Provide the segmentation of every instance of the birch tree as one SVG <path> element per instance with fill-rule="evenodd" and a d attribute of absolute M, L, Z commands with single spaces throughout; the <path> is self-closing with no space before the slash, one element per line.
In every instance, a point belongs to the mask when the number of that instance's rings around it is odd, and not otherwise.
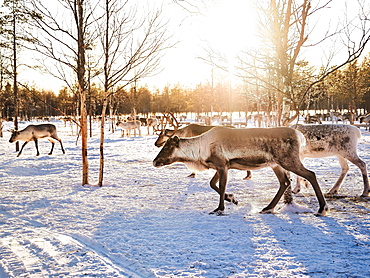
<path fill-rule="evenodd" d="M 292 122 L 298 115 L 301 108 L 313 87 L 324 80 L 330 74 L 359 58 L 363 52 L 370 38 L 369 17 L 369 4 L 362 0 L 350 1 L 351 8 L 359 12 L 355 16 L 344 13 L 339 24 L 332 29 L 327 26 L 318 24 L 318 15 L 325 15 L 326 9 L 339 4 L 335 1 L 327 0 L 315 2 L 311 0 L 265 0 L 263 1 L 255 1 L 258 18 L 259 32 L 261 43 L 258 48 L 249 48 L 247 45 L 244 52 L 238 55 L 238 64 L 232 73 L 248 84 L 253 85 L 258 84 L 264 89 L 275 92 L 277 103 L 277 118 L 278 125 L 286 124 L 290 122 L 283 123 L 282 117 L 284 101 L 291 105 L 296 114 L 289 121 Z M 324 65 L 317 65 L 322 69 L 311 76 L 312 80 L 301 93 L 300 99 L 290 98 L 297 95 L 294 91 L 297 82 L 302 82 L 295 75 L 296 70 L 303 58 L 302 50 L 317 49 L 322 55 L 323 51 L 318 48 L 324 44 L 335 51 L 327 54 L 327 61 L 323 61 Z M 206 60 L 214 66 L 226 70 L 230 70 L 223 64 L 227 63 L 222 55 L 213 49 L 209 49 Z M 337 63 L 333 65 L 333 58 L 337 58 L 339 44 L 342 49 L 341 59 L 336 59 Z M 313 37 L 316 30 L 320 29 L 320 36 Z M 322 32 L 322 28 L 327 28 L 326 32 Z M 308 56 L 308 62 L 312 61 Z"/>
<path fill-rule="evenodd" d="M 103 55 L 102 59 L 103 65 L 102 79 L 103 87 L 103 103 L 100 130 L 100 165 L 98 186 L 103 186 L 104 162 L 104 128 L 106 111 L 108 104 L 108 99 L 125 87 L 145 77 L 156 73 L 160 65 L 160 60 L 165 50 L 172 46 L 167 42 L 170 38 L 166 28 L 166 21 L 163 21 L 161 9 L 146 12 L 142 11 L 149 7 L 141 7 L 128 1 L 112 0 L 105 0 L 104 5 L 104 18 L 100 22 L 99 26 L 100 34 L 99 40 Z"/>
<path fill-rule="evenodd" d="M 94 41 L 94 34 L 91 30 L 92 23 L 96 20 L 97 16 L 92 16 L 95 9 L 90 0 L 63 0 L 53 1 L 31 0 L 28 8 L 40 15 L 32 23 L 33 27 L 37 28 L 37 32 L 34 33 L 36 42 L 33 49 L 42 54 L 42 58 L 38 60 L 51 75 L 66 82 L 68 87 L 76 90 L 79 95 L 80 102 L 79 109 L 80 116 L 78 124 L 81 131 L 82 171 L 82 185 L 89 184 L 87 146 L 87 127 L 86 104 L 86 92 L 87 88 L 86 75 L 86 49 L 91 41 Z"/>
<path fill-rule="evenodd" d="M 27 24 L 29 20 L 36 16 L 34 12 L 23 9 L 22 1 L 16 0 L 5 0 L 1 6 L 0 19 L 1 26 L 0 29 L 0 35 L 2 38 L 0 45 L 1 49 L 1 72 L 0 89 L 2 89 L 4 76 L 5 72 L 12 80 L 13 84 L 14 119 L 14 129 L 18 130 L 19 105 L 18 86 L 18 56 L 19 52 L 31 39 L 25 30 L 28 26 Z M 13 69 L 7 70 L 2 66 L 7 64 Z M 19 151 L 19 142 L 17 141 L 15 145 L 16 147 L 16 151 Z M 6 51 L 8 55 L 2 55 Z M 6 63 L 5 60 L 9 60 Z"/>

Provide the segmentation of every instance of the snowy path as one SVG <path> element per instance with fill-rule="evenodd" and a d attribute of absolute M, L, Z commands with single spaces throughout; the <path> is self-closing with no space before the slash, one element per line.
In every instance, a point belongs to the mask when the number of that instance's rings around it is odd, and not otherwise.
<path fill-rule="evenodd" d="M 119 132 L 107 135 L 105 185 L 101 188 L 80 185 L 80 151 L 68 127 L 64 129 L 62 123 L 59 127 L 66 151 L 64 156 L 57 147 L 53 156 L 46 156 L 50 146 L 48 142 L 40 142 L 40 157 L 36 157 L 32 143 L 19 158 L 15 158 L 14 145 L 8 143 L 9 134 L 0 140 L 0 277 L 208 277 L 318 277 L 370 277 L 370 199 L 357 197 L 362 193 L 362 179 L 358 169 L 352 165 L 338 196 L 327 199 L 330 210 L 327 217 L 316 217 L 312 214 L 318 210 L 318 204 L 312 188 L 302 188 L 302 192 L 294 197 L 295 202 L 310 212 L 297 213 L 277 211 L 273 216 L 258 213 L 271 199 L 277 191 L 277 181 L 271 169 L 254 170 L 252 180 L 244 181 L 244 171 L 230 171 L 227 191 L 234 194 L 239 202 L 238 206 L 227 204 L 225 216 L 208 215 L 217 205 L 217 195 L 208 187 L 213 171 L 200 172 L 195 179 L 186 178 L 189 172 L 183 165 L 175 165 L 158 170 L 152 166 L 152 161 L 159 150 L 153 146 L 155 135 L 128 139 L 120 138 Z M 323 191 L 328 191 L 338 177 L 340 170 L 338 161 L 334 158 L 305 160 L 307 167 L 315 171 Z M 97 177 L 98 159 L 98 138 L 89 139 L 90 177 L 92 184 Z M 359 155 L 370 165 L 370 134 L 365 132 L 359 148 Z"/>
<path fill-rule="evenodd" d="M 122 262 L 113 256 L 110 256 L 104 249 L 104 247 L 85 239 L 81 237 L 77 240 L 70 236 L 52 232 L 39 222 L 16 217 L 6 212 L 5 217 L 1 223 L 2 231 L 13 231 L 11 232 L 0 232 L 0 252 L 1 256 L 0 273 L 0 277 L 93 277 L 143 277 L 135 269 L 131 270 L 127 262 Z"/>

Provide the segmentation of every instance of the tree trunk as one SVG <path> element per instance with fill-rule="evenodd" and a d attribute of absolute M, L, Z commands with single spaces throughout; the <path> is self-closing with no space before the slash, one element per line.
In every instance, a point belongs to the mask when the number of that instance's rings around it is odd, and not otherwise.
<path fill-rule="evenodd" d="M 99 177 L 98 186 L 102 186 L 103 184 L 104 164 L 104 144 L 105 118 L 108 101 L 107 97 L 105 97 L 103 103 L 102 111 L 101 115 L 100 134 L 100 152 Z"/>
<path fill-rule="evenodd" d="M 78 34 L 78 41 L 77 39 L 78 46 L 77 69 L 77 75 L 80 95 L 81 107 L 80 115 L 81 117 L 80 122 L 82 146 L 82 185 L 88 184 L 88 169 L 87 146 L 87 140 L 88 136 L 87 127 L 86 99 L 86 94 L 85 71 L 85 45 L 84 34 L 85 36 L 84 27 L 84 17 L 83 0 L 77 0 L 78 18 L 78 24 L 77 28 Z"/>
<path fill-rule="evenodd" d="M 14 102 L 14 107 L 15 105 L 14 112 L 14 130 L 18 131 L 18 126 L 19 106 L 18 94 L 17 75 L 17 50 L 16 29 L 16 14 L 14 10 L 14 2 L 13 5 L 13 78 L 14 84 L 13 82 Z M 17 153 L 19 150 L 19 141 L 16 141 L 16 145 L 15 143 Z"/>
<path fill-rule="evenodd" d="M 84 91 L 82 91 L 81 94 L 81 116 L 80 123 L 81 127 L 82 153 L 82 185 L 85 185 L 89 183 L 88 180 L 88 167 L 87 148 L 87 138 L 88 138 L 87 134 L 88 134 L 87 130 L 87 126 L 86 105 L 86 96 Z"/>

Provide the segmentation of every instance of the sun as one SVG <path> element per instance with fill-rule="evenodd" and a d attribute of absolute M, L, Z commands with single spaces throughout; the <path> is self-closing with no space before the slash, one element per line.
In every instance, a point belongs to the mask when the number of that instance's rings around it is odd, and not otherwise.
<path fill-rule="evenodd" d="M 144 81 L 150 83 L 154 82 L 157 87 L 162 87 L 167 84 L 181 84 L 186 86 L 193 87 L 197 84 L 207 82 L 213 82 L 214 73 L 217 68 L 209 65 L 205 62 L 209 51 L 217 53 L 224 57 L 228 68 L 234 68 L 237 63 L 236 57 L 245 49 L 258 45 L 258 38 L 256 35 L 256 15 L 251 1 L 243 0 L 215 0 L 207 1 L 206 7 L 199 8 L 200 13 L 194 13 L 190 14 L 175 5 L 170 6 L 171 9 L 169 13 L 174 30 L 174 40 L 179 41 L 175 47 L 168 51 L 163 59 L 163 69 L 162 73 L 150 79 Z M 221 71 L 221 75 L 226 73 Z"/>

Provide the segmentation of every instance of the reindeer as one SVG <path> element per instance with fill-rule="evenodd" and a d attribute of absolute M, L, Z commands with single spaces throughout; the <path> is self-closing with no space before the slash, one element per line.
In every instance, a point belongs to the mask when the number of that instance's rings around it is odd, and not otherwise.
<path fill-rule="evenodd" d="M 306 145 L 301 154 L 302 160 L 306 157 L 313 158 L 320 158 L 324 157 L 335 156 L 338 158 L 342 171 L 340 176 L 334 186 L 330 190 L 327 194 L 337 194 L 341 184 L 349 169 L 347 160 L 356 165 L 360 170 L 363 176 L 364 188 L 363 192 L 361 196 L 369 196 L 370 190 L 368 177 L 366 163 L 359 158 L 357 152 L 357 148 L 358 140 L 361 136 L 360 130 L 354 126 L 337 124 L 321 124 L 317 125 L 299 125 L 293 126 L 305 136 L 306 141 Z M 300 178 L 298 178 L 296 186 L 292 192 L 297 193 L 300 191 Z"/>
<path fill-rule="evenodd" d="M 65 128 L 67 123 L 68 121 L 71 125 L 73 121 L 72 117 L 66 116 L 61 118 L 60 118 L 64 123 Z"/>
<path fill-rule="evenodd" d="M 370 113 L 368 114 L 363 116 L 359 116 L 359 118 L 358 118 L 360 122 L 360 123 L 364 123 L 366 124 L 365 129 L 366 130 L 368 130 L 370 125 Z"/>
<path fill-rule="evenodd" d="M 141 136 L 141 131 L 140 129 L 141 123 L 139 120 L 135 120 L 133 121 L 121 122 L 117 122 L 117 124 L 116 125 L 122 129 L 121 132 L 121 137 L 125 137 L 125 131 L 128 138 L 129 137 L 131 136 L 131 130 L 134 130 L 134 136 L 136 136 L 136 130 L 140 131 L 139 132 L 139 136 Z"/>
<path fill-rule="evenodd" d="M 9 142 L 12 143 L 19 140 L 26 142 L 22 146 L 17 156 L 19 157 L 23 150 L 23 149 L 28 142 L 32 140 L 35 142 L 35 146 L 37 151 L 37 156 L 39 156 L 38 141 L 39 138 L 44 138 L 48 137 L 49 142 L 51 142 L 52 146 L 49 155 L 52 155 L 55 143 L 51 138 L 52 138 L 60 142 L 61 148 L 64 155 L 65 151 L 63 147 L 62 140 L 58 137 L 55 125 L 51 124 L 40 124 L 38 125 L 29 125 L 24 129 L 20 131 L 13 131 Z"/>
<path fill-rule="evenodd" d="M 168 139 L 174 136 L 177 136 L 181 138 L 188 138 L 197 136 L 202 134 L 206 132 L 215 127 L 216 126 L 202 125 L 195 124 L 191 124 L 187 126 L 180 129 L 176 128 L 173 130 L 167 129 L 163 129 L 159 135 L 155 143 L 155 146 L 159 147 L 163 146 Z M 247 176 L 243 179 L 251 179 L 252 176 L 251 171 L 247 171 Z M 188 177 L 194 178 L 196 174 L 193 171 Z"/>
<path fill-rule="evenodd" d="M 153 130 L 153 136 L 154 134 L 158 129 L 159 123 L 159 122 L 157 118 L 147 118 L 146 121 L 146 123 L 148 131 L 148 135 L 150 135 L 150 126 Z"/>
<path fill-rule="evenodd" d="M 304 122 L 306 124 L 311 124 L 315 123 L 322 124 L 321 119 L 321 115 L 317 114 L 313 115 L 308 114 L 305 119 Z"/>
<path fill-rule="evenodd" d="M 210 182 L 210 186 L 219 194 L 219 205 L 212 213 L 223 214 L 225 200 L 237 204 L 237 202 L 232 194 L 226 194 L 226 188 L 228 169 L 251 170 L 267 167 L 271 167 L 279 180 L 280 187 L 276 195 L 267 207 L 262 210 L 263 213 L 272 213 L 284 192 L 290 184 L 287 171 L 290 171 L 307 179 L 312 185 L 316 194 L 319 204 L 318 216 L 324 216 L 328 210 L 326 201 L 317 182 L 315 173 L 305 168 L 300 159 L 301 146 L 305 143 L 305 137 L 298 131 L 287 127 L 271 128 L 235 129 L 224 127 L 216 127 L 199 136 L 190 138 L 180 138 L 176 136 L 169 139 L 152 163 L 155 167 L 159 167 L 171 164 L 175 162 L 181 162 L 185 164 L 189 167 L 193 167 L 199 170 L 215 169 L 216 173 Z"/>

